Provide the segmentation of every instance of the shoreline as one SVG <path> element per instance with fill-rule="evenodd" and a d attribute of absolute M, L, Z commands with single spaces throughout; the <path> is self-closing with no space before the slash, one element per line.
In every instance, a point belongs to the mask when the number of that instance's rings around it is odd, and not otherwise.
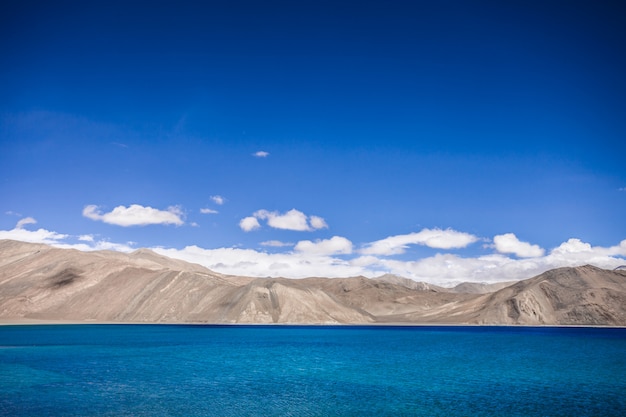
<path fill-rule="evenodd" d="M 391 323 L 220 323 L 198 322 L 132 322 L 98 321 L 60 320 L 21 318 L 10 319 L 4 318 L 0 318 L 0 328 L 6 326 L 53 325 L 160 325 L 175 326 L 179 325 L 184 326 L 222 326 L 227 327 L 248 326 L 271 327 L 287 327 L 291 326 L 312 327 L 401 327 L 505 327 L 532 328 L 589 328 L 612 329 L 626 329 L 626 326 L 612 325 L 597 325 L 548 324 L 485 324 L 463 323 L 409 323 L 405 322 Z"/>

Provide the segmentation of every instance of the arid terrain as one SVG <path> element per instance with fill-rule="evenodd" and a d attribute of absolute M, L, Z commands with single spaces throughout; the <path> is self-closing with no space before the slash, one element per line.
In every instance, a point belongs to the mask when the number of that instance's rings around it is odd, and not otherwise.
<path fill-rule="evenodd" d="M 491 285 L 466 283 L 453 288 L 444 288 L 391 275 L 370 279 L 364 277 L 287 279 L 283 278 L 257 278 L 222 275 L 198 265 L 168 258 L 144 249 L 127 254 L 109 251 L 86 252 L 2 239 L 0 243 L 0 318 L 3 322 L 36 320 L 86 322 L 203 323 L 371 324 L 380 323 L 435 324 L 599 325 L 626 326 L 626 270 L 604 270 L 589 265 L 556 269 L 522 281 Z"/>

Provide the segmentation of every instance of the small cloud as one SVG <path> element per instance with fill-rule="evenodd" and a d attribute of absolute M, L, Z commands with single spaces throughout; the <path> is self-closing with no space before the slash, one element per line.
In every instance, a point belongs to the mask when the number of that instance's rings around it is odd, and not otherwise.
<path fill-rule="evenodd" d="M 276 212 L 271 212 L 264 210 L 257 211 L 254 216 L 261 219 L 267 220 L 268 225 L 274 228 L 280 229 L 300 231 L 306 231 L 310 229 L 307 220 L 307 216 L 303 213 L 295 209 L 293 209 L 283 214 Z"/>
<path fill-rule="evenodd" d="M 271 212 L 267 210 L 259 210 L 253 214 L 253 216 L 243 219 L 244 220 L 253 218 L 259 220 L 265 220 L 270 227 L 283 230 L 304 231 L 312 231 L 314 230 L 328 227 L 324 219 L 318 216 L 308 216 L 296 209 L 292 209 L 287 212 L 282 214 L 275 211 Z M 259 225 L 255 229 L 261 226 L 257 220 L 256 224 Z"/>
<path fill-rule="evenodd" d="M 518 239 L 514 233 L 507 233 L 506 234 L 494 236 L 494 246 L 497 251 L 501 253 L 510 253 L 522 258 L 538 257 L 543 256 L 545 251 L 537 245 L 532 245 L 527 242 L 523 242 Z"/>
<path fill-rule="evenodd" d="M 199 211 L 203 214 L 217 214 L 220 213 L 216 210 L 211 209 L 207 208 L 203 208 Z"/>
<path fill-rule="evenodd" d="M 309 254 L 325 255 L 342 254 L 348 254 L 352 253 L 352 242 L 344 237 L 336 236 L 331 237 L 333 238 L 322 240 L 319 239 L 314 242 L 308 240 L 304 240 L 297 243 L 295 247 L 296 251 Z"/>
<path fill-rule="evenodd" d="M 405 252 L 408 246 L 414 244 L 426 246 L 437 249 L 444 249 L 463 248 L 479 239 L 475 236 L 470 234 L 449 229 L 443 230 L 437 228 L 433 229 L 425 229 L 418 232 L 402 235 L 391 236 L 381 240 L 370 243 L 364 248 L 360 252 L 365 255 L 390 255 L 401 254 Z"/>
<path fill-rule="evenodd" d="M 253 152 L 253 156 L 257 157 L 258 158 L 265 158 L 270 155 L 269 152 L 263 151 L 258 151 L 254 153 Z"/>
<path fill-rule="evenodd" d="M 274 247 L 284 247 L 293 246 L 294 244 L 290 242 L 283 242 L 276 240 L 272 240 L 268 241 L 264 241 L 259 244 L 263 246 Z"/>
<path fill-rule="evenodd" d="M 9 215 L 21 217 L 23 216 L 19 213 L 11 211 L 6 211 L 5 214 L 7 215 Z"/>
<path fill-rule="evenodd" d="M 215 195 L 210 197 L 213 202 L 218 205 L 222 205 L 225 203 L 226 199 L 223 197 L 219 195 Z"/>
<path fill-rule="evenodd" d="M 80 235 L 78 238 L 79 241 L 94 242 L 94 237 L 91 235 Z"/>
<path fill-rule="evenodd" d="M 239 226 L 243 231 L 247 232 L 261 228 L 260 227 L 260 225 L 257 219 L 257 218 L 251 216 L 243 219 L 239 222 Z"/>
<path fill-rule="evenodd" d="M 23 227 L 24 226 L 28 224 L 36 224 L 37 222 L 34 218 L 30 217 L 25 217 L 27 218 L 20 219 L 17 223 L 15 227 L 15 229 L 22 229 Z"/>
<path fill-rule="evenodd" d="M 94 205 L 85 206 L 83 210 L 83 216 L 93 220 L 115 225 L 126 227 L 131 226 L 142 226 L 156 224 L 168 224 L 181 225 L 185 222 L 182 219 L 182 210 L 178 207 L 169 207 L 166 211 L 134 204 L 128 207 L 122 206 L 118 206 L 108 213 L 101 213 L 98 206 Z"/>
<path fill-rule="evenodd" d="M 320 217 L 316 216 L 310 216 L 310 223 L 312 228 L 317 229 L 328 228 L 328 226 L 324 219 Z"/>
<path fill-rule="evenodd" d="M 618 189 L 618 191 L 625 192 L 626 192 L 626 187 L 622 187 Z"/>

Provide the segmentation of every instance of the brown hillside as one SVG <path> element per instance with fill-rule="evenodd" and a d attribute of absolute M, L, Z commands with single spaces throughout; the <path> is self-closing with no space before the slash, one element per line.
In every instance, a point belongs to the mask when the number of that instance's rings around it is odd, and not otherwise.
<path fill-rule="evenodd" d="M 229 323 L 427 323 L 557 325 L 626 325 L 626 271 L 609 271 L 589 266 L 556 269 L 491 293 L 477 294 L 494 288 L 468 285 L 464 293 L 393 276 L 370 279 L 364 277 L 288 279 L 228 276 L 213 272 L 199 265 L 168 258 L 144 249 L 127 254 L 109 251 L 84 252 L 28 243 L 5 240 L 0 242 L 0 319 L 5 321 L 29 319 L 114 322 Z"/>

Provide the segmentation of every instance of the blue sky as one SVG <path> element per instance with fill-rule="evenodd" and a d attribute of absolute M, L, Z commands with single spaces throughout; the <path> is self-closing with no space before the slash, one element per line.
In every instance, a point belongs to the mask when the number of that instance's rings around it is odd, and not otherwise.
<path fill-rule="evenodd" d="M 626 262 L 626 4 L 616 1 L 476 1 L 146 2 L 8 1 L 0 5 L 0 197 L 0 236 L 82 249 L 112 249 L 129 251 L 142 247 L 203 264 L 220 272 L 260 276 L 335 276 L 395 274 L 442 284 L 526 278 L 552 267 L 590 263 L 609 268 Z"/>

